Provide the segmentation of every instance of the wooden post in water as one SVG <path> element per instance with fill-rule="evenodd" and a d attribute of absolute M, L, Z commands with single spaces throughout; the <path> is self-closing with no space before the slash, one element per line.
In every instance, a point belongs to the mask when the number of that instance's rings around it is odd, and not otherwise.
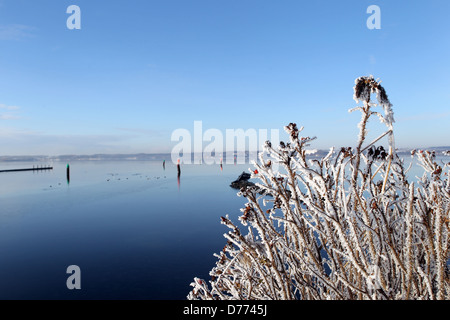
<path fill-rule="evenodd" d="M 180 178 L 181 172 L 180 163 L 180 159 L 178 159 L 177 164 L 177 176 L 178 188 L 180 191 Z"/>
<path fill-rule="evenodd" d="M 70 168 L 69 164 L 67 164 L 66 173 L 67 180 L 67 184 L 70 184 Z"/>

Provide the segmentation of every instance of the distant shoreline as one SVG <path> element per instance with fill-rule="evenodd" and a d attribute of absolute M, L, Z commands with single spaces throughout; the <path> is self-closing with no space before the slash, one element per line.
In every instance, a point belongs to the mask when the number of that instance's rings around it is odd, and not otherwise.
<path fill-rule="evenodd" d="M 0 156 L 0 162 L 20 162 L 43 161 L 59 161 L 63 162 L 74 161 L 148 161 L 167 160 L 171 159 L 171 153 L 138 153 L 136 154 L 103 154 L 81 155 L 63 155 L 55 156 L 33 155 L 11 156 L 6 155 L 4 156 Z M 432 151 L 433 149 L 438 155 L 445 151 L 450 150 L 450 146 L 438 146 L 440 147 L 418 148 L 419 149 Z M 328 150 L 318 150 L 311 156 L 323 157 L 330 151 Z M 402 148 L 396 151 L 400 155 L 410 155 L 411 149 Z M 255 155 L 256 153 L 245 152 L 246 159 L 248 159 L 250 155 Z M 226 160 L 226 153 L 223 154 L 223 159 Z M 192 158 L 195 154 L 191 154 Z M 239 154 L 243 153 L 236 153 Z"/>

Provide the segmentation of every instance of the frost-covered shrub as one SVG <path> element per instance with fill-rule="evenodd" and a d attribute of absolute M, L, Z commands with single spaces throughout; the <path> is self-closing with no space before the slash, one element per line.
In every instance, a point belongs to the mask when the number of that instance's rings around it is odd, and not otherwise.
<path fill-rule="evenodd" d="M 406 176 L 408 170 L 397 154 L 394 143 L 392 106 L 383 87 L 371 76 L 355 79 L 354 100 L 363 104 L 350 111 L 359 110 L 362 115 L 358 140 L 355 148 L 345 147 L 337 150 L 331 149 L 327 156 L 319 160 L 308 159 L 306 147 L 312 139 L 298 136 L 302 129 L 291 123 L 285 129 L 290 136 L 290 142 L 274 146 L 268 141 L 265 146 L 266 156 L 262 153 L 251 174 L 260 181 L 256 186 L 241 190 L 240 194 L 248 200 L 240 218 L 240 228 L 227 217 L 222 217 L 222 223 L 231 229 L 225 236 L 227 242 L 222 252 L 216 254 L 218 261 L 210 273 L 210 283 L 195 277 L 188 299 L 450 299 L 449 268 L 449 225 L 450 197 L 449 164 L 438 164 L 433 152 L 413 151 L 424 171 L 423 176 L 412 182 Z M 388 130 L 365 146 L 367 134 L 366 125 L 372 116 L 378 117 Z M 388 138 L 388 149 L 374 145 L 384 137 Z M 279 164 L 279 171 L 272 170 L 275 162 Z M 382 106 L 383 114 L 375 110 L 377 106 Z M 378 103 L 370 100 L 373 93 Z"/>

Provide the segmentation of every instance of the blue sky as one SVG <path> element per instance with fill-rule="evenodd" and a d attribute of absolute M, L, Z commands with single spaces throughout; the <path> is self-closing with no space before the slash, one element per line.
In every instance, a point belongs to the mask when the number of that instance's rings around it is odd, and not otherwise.
<path fill-rule="evenodd" d="M 131 1 L 69 0 L 0 0 L 0 155 L 44 154 L 48 155 L 105 153 L 170 152 L 175 142 L 171 142 L 171 133 L 180 127 L 192 131 L 194 120 L 203 121 L 203 129 L 281 129 L 291 121 L 305 127 L 304 136 L 318 136 L 314 148 L 355 146 L 359 115 L 346 112 L 356 105 L 352 98 L 354 81 L 357 77 L 372 74 L 381 80 L 394 107 L 396 145 L 407 148 L 450 145 L 450 23 L 450 1 L 352 0 L 339 1 L 209 0 L 135 0 Z M 366 25 L 368 6 L 375 4 L 381 8 L 381 30 L 369 30 Z M 65 11 L 72 4 L 81 8 L 81 30 L 69 30 L 65 24 L 70 15 Z M 375 135 L 383 129 L 375 118 L 370 133 Z"/>

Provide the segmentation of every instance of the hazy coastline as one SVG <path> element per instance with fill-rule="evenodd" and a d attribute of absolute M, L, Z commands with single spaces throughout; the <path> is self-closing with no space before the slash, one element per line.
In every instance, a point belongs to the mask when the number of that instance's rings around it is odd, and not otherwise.
<path fill-rule="evenodd" d="M 127 154 L 117 153 L 115 154 L 90 154 L 49 156 L 43 155 L 6 155 L 0 156 L 0 162 L 12 162 L 16 161 L 19 162 L 42 161 L 60 161 L 64 162 L 71 161 L 112 161 L 116 160 L 121 161 L 139 161 L 170 160 L 172 155 L 169 153 L 143 153 Z M 435 151 L 439 155 L 445 151 L 450 150 L 450 146 L 436 146 L 438 147 L 416 148 L 422 150 Z M 311 155 L 319 157 L 325 156 L 330 151 L 321 149 L 319 150 L 315 150 Z M 409 155 L 412 149 L 404 148 L 399 148 L 396 153 L 403 156 L 405 155 Z M 251 157 L 252 159 L 257 153 L 245 151 L 246 160 Z M 242 155 L 242 152 L 234 152 L 233 155 Z M 226 160 L 227 153 L 223 152 L 223 159 Z M 194 153 L 192 153 L 190 158 L 194 159 Z M 213 158 L 214 154 L 212 154 Z"/>

